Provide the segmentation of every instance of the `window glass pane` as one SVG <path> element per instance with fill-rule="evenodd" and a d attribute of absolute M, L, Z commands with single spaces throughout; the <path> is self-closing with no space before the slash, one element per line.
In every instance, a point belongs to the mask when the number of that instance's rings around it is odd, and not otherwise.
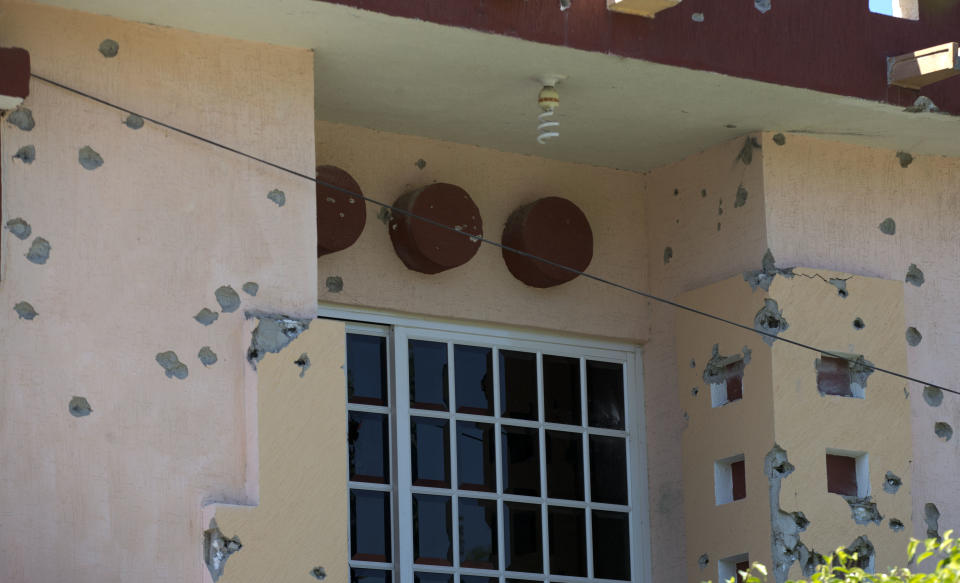
<path fill-rule="evenodd" d="M 546 430 L 546 439 L 547 481 L 548 497 L 576 500 L 584 500 L 584 472 L 582 434 L 574 433 Z"/>
<path fill-rule="evenodd" d="M 359 490 L 350 490 L 351 558 L 355 560 L 382 562 L 391 562 L 390 525 L 390 506 L 389 493 Z"/>
<path fill-rule="evenodd" d="M 352 411 L 349 414 L 348 443 L 350 480 L 383 483 L 389 483 L 388 420 L 387 415 Z"/>
<path fill-rule="evenodd" d="M 351 569 L 351 573 L 350 577 L 351 583 L 391 583 L 391 572 L 369 569 Z"/>
<path fill-rule="evenodd" d="M 497 531 L 497 502 L 493 500 L 481 500 L 465 498 L 459 498 L 460 567 L 484 569 L 498 569 Z"/>
<path fill-rule="evenodd" d="M 415 573 L 415 577 L 414 579 L 415 583 L 453 583 L 453 574 L 437 573 Z"/>
<path fill-rule="evenodd" d="M 449 452 L 450 448 L 449 431 L 449 423 L 447 419 L 442 419 L 419 417 L 411 417 L 411 447 L 412 477 L 414 485 L 433 487 L 450 487 Z"/>
<path fill-rule="evenodd" d="M 587 576 L 585 510 L 576 508 L 548 507 L 548 525 L 550 552 L 550 568 L 551 574 L 578 576 Z"/>
<path fill-rule="evenodd" d="M 493 373 L 492 348 L 455 345 L 454 350 L 456 403 L 458 412 L 485 415 L 493 415 Z"/>
<path fill-rule="evenodd" d="M 359 334 L 347 334 L 347 389 L 349 402 L 382 405 L 387 404 L 387 387 L 386 338 Z"/>
<path fill-rule="evenodd" d="M 499 350 L 501 412 L 503 416 L 521 419 L 538 420 L 536 354 L 516 351 Z"/>
<path fill-rule="evenodd" d="M 452 566 L 451 524 L 451 506 L 450 497 L 413 494 L 413 521 L 414 555 L 415 562 L 421 564 L 443 565 Z"/>
<path fill-rule="evenodd" d="M 617 429 L 624 429 L 624 390 L 622 365 L 618 363 L 611 363 L 587 361 L 588 422 L 590 426 Z"/>
<path fill-rule="evenodd" d="M 550 422 L 570 424 L 581 426 L 580 359 L 572 358 L 544 355 L 543 360 L 544 408 L 545 421 Z"/>
<path fill-rule="evenodd" d="M 455 424 L 457 428 L 457 443 L 458 487 L 462 489 L 487 491 L 492 492 L 496 490 L 495 442 L 494 424 L 459 421 Z"/>
<path fill-rule="evenodd" d="M 411 340 L 409 344 L 409 378 L 411 407 L 446 411 L 448 407 L 448 372 L 447 349 L 446 343 Z"/>
<path fill-rule="evenodd" d="M 627 483 L 626 442 L 624 438 L 592 435 L 589 438 L 591 478 L 591 497 L 592 501 L 627 505 Z"/>
<path fill-rule="evenodd" d="M 495 577 L 474 576 L 466 575 L 461 575 L 460 579 L 460 583 L 499 583 L 499 579 Z"/>
<path fill-rule="evenodd" d="M 502 426 L 502 484 L 504 493 L 538 496 L 540 492 L 539 455 L 539 443 L 538 430 L 533 428 Z"/>
<path fill-rule="evenodd" d="M 505 565 L 506 569 L 511 571 L 542 572 L 541 507 L 537 505 L 512 502 L 504 502 L 504 523 Z"/>
<path fill-rule="evenodd" d="M 599 578 L 622 580 L 630 580 L 630 534 L 628 514 L 623 513 L 594 510 L 592 514 L 593 546 L 594 577 Z"/>

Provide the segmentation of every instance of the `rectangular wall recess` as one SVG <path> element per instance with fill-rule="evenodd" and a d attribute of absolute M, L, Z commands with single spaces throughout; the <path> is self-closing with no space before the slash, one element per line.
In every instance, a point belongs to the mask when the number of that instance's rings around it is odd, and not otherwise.
<path fill-rule="evenodd" d="M 723 382 L 711 383 L 711 405 L 715 408 L 742 399 L 743 395 L 743 374 L 745 365 L 742 359 L 738 359 L 724 365 L 723 372 Z"/>
<path fill-rule="evenodd" d="M 749 570 L 749 558 L 748 554 L 744 553 L 738 555 L 732 556 L 722 559 L 718 562 L 718 583 L 727 583 L 731 578 L 735 578 L 736 583 L 743 583 L 743 578 L 740 572 Z"/>
<path fill-rule="evenodd" d="M 827 449 L 826 457 L 827 492 L 833 493 L 845 496 L 851 496 L 862 498 L 870 494 L 868 455 L 863 452 L 856 452 L 844 450 Z"/>
<path fill-rule="evenodd" d="M 715 485 L 715 495 L 716 505 L 722 505 L 742 499 L 746 497 L 745 463 L 743 454 L 729 457 L 714 462 Z"/>

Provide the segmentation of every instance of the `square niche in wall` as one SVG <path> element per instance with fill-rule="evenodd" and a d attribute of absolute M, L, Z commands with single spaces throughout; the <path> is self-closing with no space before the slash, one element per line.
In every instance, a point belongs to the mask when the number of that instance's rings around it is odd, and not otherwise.
<path fill-rule="evenodd" d="M 715 486 L 715 499 L 718 506 L 742 499 L 746 497 L 745 465 L 743 453 L 714 462 Z"/>
<path fill-rule="evenodd" d="M 870 492 L 868 456 L 865 452 L 857 452 L 844 450 L 826 449 L 826 458 L 827 491 L 831 493 L 862 498 L 868 496 Z"/>
<path fill-rule="evenodd" d="M 850 359 L 861 358 L 855 355 L 840 355 L 836 357 L 823 355 L 816 360 L 817 382 L 817 387 L 820 394 L 864 399 L 865 395 L 865 388 L 863 382 L 859 382 L 852 373 Z"/>
<path fill-rule="evenodd" d="M 714 408 L 722 406 L 735 401 L 741 400 L 743 396 L 743 374 L 745 365 L 742 356 L 723 364 L 723 381 L 711 384 L 711 404 Z"/>
<path fill-rule="evenodd" d="M 725 583 L 735 578 L 735 583 L 743 583 L 743 578 L 740 572 L 749 570 L 749 559 L 748 554 L 744 553 L 738 555 L 732 556 L 722 559 L 718 562 L 718 582 Z"/>

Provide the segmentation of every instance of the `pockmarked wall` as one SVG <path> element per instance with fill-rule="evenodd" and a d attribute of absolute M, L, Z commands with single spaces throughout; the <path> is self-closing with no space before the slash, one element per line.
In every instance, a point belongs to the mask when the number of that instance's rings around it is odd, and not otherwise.
<path fill-rule="evenodd" d="M 139 580 L 183 583 L 203 578 L 201 506 L 213 502 L 250 503 L 257 491 L 250 461 L 250 420 L 244 389 L 254 374 L 245 357 L 250 338 L 243 315 L 248 310 L 307 318 L 316 312 L 314 197 L 312 185 L 127 115 L 34 79 L 25 105 L 35 122 L 31 128 L 1 121 L 3 224 L 0 264 L 0 482 L 0 580 L 5 582 Z M 312 53 L 213 37 L 12 1 L 0 2 L 0 44 L 29 49 L 34 73 L 309 174 L 314 166 Z M 273 190 L 284 191 L 283 207 L 266 197 Z"/>
<path fill-rule="evenodd" d="M 783 145 L 765 149 L 764 177 L 770 246 L 780 264 L 824 268 L 903 282 L 905 330 L 893 330 L 902 338 L 907 357 L 906 372 L 926 381 L 954 388 L 960 375 L 960 364 L 955 357 L 960 345 L 960 313 L 956 308 L 960 286 L 960 236 L 956 233 L 960 218 L 960 197 L 956 197 L 960 160 L 846 145 L 800 135 L 786 134 Z M 905 381 L 900 384 L 908 389 L 912 423 L 912 452 L 911 456 L 913 536 L 919 537 L 960 527 L 960 500 L 944 485 L 952 483 L 960 472 L 960 447 L 952 432 L 959 428 L 960 398 Z"/>

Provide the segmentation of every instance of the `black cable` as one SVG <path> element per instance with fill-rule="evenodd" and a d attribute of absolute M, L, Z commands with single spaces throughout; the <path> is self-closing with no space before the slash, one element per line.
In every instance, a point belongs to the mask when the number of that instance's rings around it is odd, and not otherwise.
<path fill-rule="evenodd" d="M 471 234 L 354 192 L 236 149 L 152 118 L 142 115 L 103 99 L 32 73 L 31 77 L 106 106 L 143 119 L 159 126 L 284 172 L 387 209 L 392 213 L 402 214 L 431 225 L 519 255 L 600 283 L 626 291 L 666 305 L 802 348 L 830 357 L 847 361 L 858 366 L 959 395 L 960 391 L 927 382 L 917 378 L 867 363 L 862 358 L 854 359 L 758 329 L 682 304 L 581 271 L 483 237 Z"/>

